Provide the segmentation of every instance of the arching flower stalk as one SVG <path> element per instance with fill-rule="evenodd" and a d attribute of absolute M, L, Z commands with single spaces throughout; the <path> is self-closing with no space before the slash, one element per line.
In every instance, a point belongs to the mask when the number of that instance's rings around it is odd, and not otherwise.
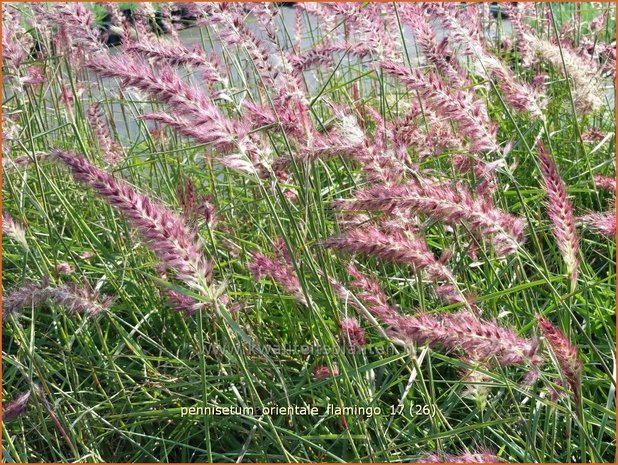
<path fill-rule="evenodd" d="M 198 292 L 209 302 L 214 302 L 219 297 L 221 289 L 216 289 L 212 284 L 212 263 L 205 258 L 202 242 L 195 230 L 189 228 L 183 218 L 144 194 L 140 194 L 125 181 L 116 179 L 109 173 L 93 165 L 85 157 L 57 150 L 54 154 L 70 168 L 75 179 L 91 187 L 106 201 L 126 216 L 134 228 L 138 230 L 151 249 L 167 267 L 175 272 L 176 277 L 190 288 Z"/>

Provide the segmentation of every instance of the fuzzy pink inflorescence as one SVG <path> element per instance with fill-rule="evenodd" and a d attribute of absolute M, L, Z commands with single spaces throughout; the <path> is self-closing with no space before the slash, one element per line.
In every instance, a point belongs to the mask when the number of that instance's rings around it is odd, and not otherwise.
<path fill-rule="evenodd" d="M 430 23 L 430 19 L 423 7 L 419 5 L 410 3 L 401 5 L 401 15 L 403 22 L 411 28 L 417 42 L 428 62 L 434 65 L 441 75 L 445 76 L 455 88 L 461 89 L 469 84 L 466 74 L 457 61 L 452 59 L 450 47 L 447 39 L 445 38 L 438 44 L 436 37 L 436 32 Z"/>
<path fill-rule="evenodd" d="M 89 106 L 87 113 L 87 119 L 91 127 L 104 159 L 109 165 L 116 165 L 122 160 L 122 150 L 118 143 L 112 137 L 104 119 L 102 109 L 99 103 Z"/>
<path fill-rule="evenodd" d="M 12 217 L 8 211 L 3 210 L 2 215 L 2 232 L 21 244 L 27 248 L 26 234 L 25 229 L 22 224 L 12 218 Z"/>
<path fill-rule="evenodd" d="M 440 79 L 434 74 L 425 75 L 418 69 L 411 70 L 406 67 L 390 62 L 382 62 L 381 67 L 384 71 L 399 78 L 408 88 L 417 92 L 427 106 L 444 118 L 448 118 L 456 123 L 463 135 L 468 136 L 470 143 L 470 150 L 474 152 L 494 151 L 499 152 L 499 147 L 496 140 L 496 126 L 489 123 L 486 113 L 486 109 L 480 102 L 472 101 L 469 93 L 448 89 Z"/>
<path fill-rule="evenodd" d="M 126 56 L 96 56 L 88 62 L 88 66 L 103 76 L 120 78 L 124 85 L 131 86 L 148 93 L 159 100 L 169 105 L 175 114 L 159 113 L 152 113 L 143 116 L 144 118 L 166 124 L 183 134 L 189 136 L 202 143 L 212 143 L 217 149 L 228 150 L 236 148 L 241 140 L 247 153 L 255 152 L 255 148 L 249 146 L 251 141 L 248 135 L 249 127 L 241 122 L 227 118 L 215 104 L 200 90 L 185 83 L 175 71 L 167 66 L 159 66 L 159 73 L 155 73 L 146 63 Z"/>
<path fill-rule="evenodd" d="M 455 285 L 455 279 L 450 270 L 436 259 L 422 238 L 414 236 L 410 231 L 393 230 L 387 234 L 373 225 L 353 229 L 337 237 L 331 238 L 321 242 L 321 246 L 346 250 L 352 252 L 365 254 L 389 261 L 411 265 L 419 272 L 424 271 L 431 282 L 437 283 L 446 281 L 446 283 L 435 287 L 438 295 L 449 303 L 462 303 L 467 301 Z"/>
<path fill-rule="evenodd" d="M 490 362 L 494 360 L 501 366 L 528 364 L 534 366 L 540 365 L 542 359 L 537 353 L 537 344 L 533 341 L 521 338 L 514 330 L 500 326 L 496 323 L 480 319 L 467 310 L 450 314 L 407 316 L 403 317 L 399 324 L 391 330 L 399 339 L 460 352 L 476 360 L 481 360 Z"/>
<path fill-rule="evenodd" d="M 599 213 L 590 213 L 581 217 L 580 221 L 594 231 L 604 236 L 616 238 L 616 214 L 615 210 L 610 211 Z"/>
<path fill-rule="evenodd" d="M 340 322 L 340 326 L 342 333 L 342 340 L 344 345 L 355 351 L 360 349 L 366 345 L 366 339 L 365 332 L 356 318 L 349 317 L 347 318 L 343 318 Z"/>
<path fill-rule="evenodd" d="M 558 172 L 556 165 L 541 143 L 539 146 L 539 162 L 541 171 L 543 178 L 543 186 L 546 192 L 548 200 L 547 202 L 548 214 L 553 226 L 553 232 L 566 265 L 573 286 L 577 281 L 579 261 L 578 255 L 579 247 L 579 238 L 576 229 L 572 203 L 568 198 L 565 184 Z"/>
<path fill-rule="evenodd" d="M 545 318 L 539 315 L 536 319 L 540 329 L 552 350 L 559 364 L 565 379 L 572 391 L 576 403 L 578 403 L 580 398 L 580 388 L 583 364 L 579 357 L 577 348 L 570 342 L 564 333 Z"/>
<path fill-rule="evenodd" d="M 612 177 L 608 176 L 599 175 L 595 175 L 594 178 L 595 185 L 599 188 L 605 190 L 616 193 L 616 179 Z"/>
<path fill-rule="evenodd" d="M 354 279 L 351 285 L 361 291 L 357 296 L 371 314 L 388 326 L 386 334 L 396 340 L 407 343 L 426 344 L 433 348 L 441 348 L 452 351 L 471 359 L 489 364 L 494 362 L 501 366 L 518 365 L 530 365 L 533 370 L 541 364 L 543 359 L 537 352 L 538 345 L 536 341 L 522 338 L 512 329 L 500 326 L 494 322 L 480 319 L 470 311 L 466 310 L 455 313 L 431 314 L 424 314 L 413 316 L 402 315 L 396 308 L 388 304 L 386 296 L 376 281 L 364 275 L 351 265 L 348 270 Z M 345 294 L 339 293 L 340 298 L 348 298 Z"/>
<path fill-rule="evenodd" d="M 110 308 L 113 300 L 111 297 L 103 297 L 96 291 L 86 284 L 79 286 L 74 283 L 68 283 L 55 287 L 51 286 L 46 282 L 40 283 L 27 282 L 12 290 L 8 295 L 3 297 L 3 307 L 2 318 L 5 319 L 9 316 L 23 310 L 50 302 L 63 307 L 71 314 L 80 313 L 90 317 L 93 317 Z"/>
<path fill-rule="evenodd" d="M 359 292 L 357 297 L 363 302 L 371 314 L 375 315 L 387 325 L 396 325 L 401 317 L 397 308 L 388 303 L 388 299 L 381 286 L 376 280 L 367 276 L 359 271 L 354 265 L 350 264 L 347 268 L 348 272 L 353 279 L 350 284 L 354 288 L 358 290 Z M 338 292 L 340 298 L 347 299 L 347 293 Z M 350 301 L 353 305 L 355 301 Z"/>
<path fill-rule="evenodd" d="M 290 256 L 285 243 L 282 238 L 277 238 L 274 244 L 275 254 L 275 258 L 270 258 L 258 252 L 254 252 L 251 261 L 248 266 L 251 273 L 258 279 L 268 276 L 283 287 L 286 291 L 292 295 L 301 303 L 305 305 L 308 304 L 300 282 L 294 270 Z"/>
<path fill-rule="evenodd" d="M 17 396 L 2 407 L 2 421 L 5 422 L 13 421 L 25 413 L 31 396 L 31 392 L 27 391 Z"/>
<path fill-rule="evenodd" d="M 335 364 L 332 369 L 325 365 L 318 365 L 314 370 L 313 375 L 316 380 L 324 380 L 329 378 L 338 376 L 339 372 L 338 368 Z"/>
<path fill-rule="evenodd" d="M 54 154 L 70 168 L 75 179 L 89 186 L 110 204 L 125 215 L 167 267 L 175 271 L 177 278 L 191 288 L 208 297 L 213 297 L 211 286 L 212 265 L 205 257 L 202 243 L 195 230 L 189 228 L 183 218 L 145 195 L 137 193 L 126 181 L 116 179 L 109 173 L 93 165 L 84 157 L 62 151 L 57 149 Z"/>
<path fill-rule="evenodd" d="M 398 186 L 377 186 L 358 192 L 354 198 L 349 200 L 340 200 L 333 202 L 333 207 L 345 210 L 372 210 L 389 211 L 395 208 L 408 208 L 417 213 L 423 214 L 449 225 L 455 225 L 461 222 L 465 223 L 471 231 L 489 239 L 493 243 L 497 256 L 504 256 L 516 251 L 523 241 L 524 220 L 509 214 L 494 207 L 491 198 L 484 196 L 475 197 L 461 184 L 456 185 L 426 181 L 421 184 L 414 182 Z"/>

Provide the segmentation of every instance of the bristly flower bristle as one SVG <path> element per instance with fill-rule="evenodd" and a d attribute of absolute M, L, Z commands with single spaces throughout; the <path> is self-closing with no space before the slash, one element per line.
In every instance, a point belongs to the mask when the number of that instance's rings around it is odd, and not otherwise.
<path fill-rule="evenodd" d="M 340 326 L 342 333 L 342 341 L 344 345 L 354 351 L 358 350 L 365 346 L 366 340 L 365 332 L 356 318 L 343 318 L 340 322 Z"/>
<path fill-rule="evenodd" d="M 465 223 L 470 230 L 490 239 L 498 256 L 504 256 L 516 251 L 523 241 L 524 220 L 495 208 L 491 199 L 485 196 L 474 197 L 462 184 L 456 185 L 427 180 L 421 184 L 415 182 L 397 186 L 378 186 L 357 192 L 355 198 L 348 200 L 339 200 L 332 203 L 334 207 L 343 210 L 370 210 L 389 211 L 395 208 L 404 208 L 450 225 L 455 225 L 461 222 Z"/>
<path fill-rule="evenodd" d="M 595 175 L 594 178 L 595 185 L 599 188 L 605 190 L 616 193 L 616 179 L 612 177 L 600 175 Z"/>
<path fill-rule="evenodd" d="M 410 265 L 419 272 L 424 271 L 430 281 L 437 283 L 442 281 L 447 283 L 437 286 L 437 294 L 449 303 L 462 303 L 468 301 L 457 288 L 453 274 L 441 263 L 432 254 L 424 240 L 414 236 L 411 232 L 393 231 L 388 234 L 382 231 L 377 226 L 366 226 L 353 229 L 339 236 L 325 240 L 320 243 L 323 247 L 342 249 L 355 253 L 362 253 L 389 261 Z"/>
<path fill-rule="evenodd" d="M 561 330 L 556 327 L 547 319 L 539 315 L 536 319 L 540 329 L 552 350 L 558 362 L 566 381 L 571 389 L 578 409 L 579 409 L 579 402 L 581 394 L 581 380 L 583 364 L 579 357 L 577 348 L 572 344 Z"/>
<path fill-rule="evenodd" d="M 543 179 L 543 186 L 546 192 L 548 198 L 547 205 L 549 217 L 553 224 L 553 233 L 556 239 L 567 268 L 567 272 L 570 277 L 572 285 L 575 285 L 577 281 L 579 261 L 578 253 L 579 251 L 579 237 L 576 230 L 574 213 L 572 204 L 567 195 L 565 183 L 560 176 L 554 161 L 546 151 L 542 144 L 539 147 L 539 163 Z"/>
<path fill-rule="evenodd" d="M 187 226 L 184 219 L 145 195 L 137 193 L 126 181 L 117 180 L 111 175 L 93 165 L 82 156 L 56 150 L 55 155 L 70 168 L 75 179 L 91 187 L 104 199 L 125 215 L 167 267 L 174 270 L 178 279 L 211 300 L 215 298 L 211 285 L 212 264 L 205 258 L 202 243 L 195 231 Z"/>
<path fill-rule="evenodd" d="M 3 210 L 2 215 L 2 232 L 10 237 L 25 247 L 28 248 L 25 229 L 22 224 L 13 219 L 11 215 L 7 211 Z"/>
<path fill-rule="evenodd" d="M 42 283 L 27 282 L 12 290 L 7 296 L 3 297 L 3 311 L 2 316 L 3 320 L 23 310 L 42 305 L 48 302 L 64 307 L 71 314 L 80 313 L 91 318 L 109 309 L 113 301 L 112 297 L 103 297 L 96 291 L 86 284 L 79 286 L 74 283 L 69 283 L 56 287 L 49 285 L 46 280 Z"/>
<path fill-rule="evenodd" d="M 94 133 L 96 141 L 98 142 L 104 160 L 110 165 L 115 166 L 121 161 L 123 156 L 121 152 L 122 150 L 118 143 L 113 138 L 104 120 L 102 109 L 99 103 L 97 103 L 89 108 L 87 112 L 87 119 Z"/>
<path fill-rule="evenodd" d="M 616 214 L 615 210 L 599 213 L 590 213 L 579 218 L 582 223 L 601 235 L 614 238 L 616 237 Z"/>
<path fill-rule="evenodd" d="M 436 75 L 430 74 L 426 76 L 418 69 L 413 70 L 391 62 L 381 62 L 381 69 L 388 73 L 397 77 L 408 87 L 412 90 L 418 92 L 425 104 L 442 117 L 448 118 L 457 124 L 461 132 L 470 138 L 470 149 L 474 152 L 494 151 L 499 153 L 500 149 L 496 141 L 496 129 L 494 125 L 489 124 L 485 109 L 482 104 L 471 100 L 470 95 L 461 91 L 454 92 L 446 88 L 444 84 Z"/>
<path fill-rule="evenodd" d="M 31 392 L 27 391 L 17 396 L 2 407 L 2 421 L 6 423 L 7 422 L 12 421 L 18 418 L 25 413 L 31 396 Z"/>
<path fill-rule="evenodd" d="M 258 252 L 254 252 L 248 267 L 250 271 L 256 279 L 261 279 L 266 276 L 269 277 L 279 284 L 289 293 L 295 297 L 297 301 L 307 306 L 308 303 L 299 280 L 294 270 L 288 250 L 286 245 L 282 238 L 278 238 L 275 242 L 274 246 L 275 252 L 275 258 L 270 258 Z"/>

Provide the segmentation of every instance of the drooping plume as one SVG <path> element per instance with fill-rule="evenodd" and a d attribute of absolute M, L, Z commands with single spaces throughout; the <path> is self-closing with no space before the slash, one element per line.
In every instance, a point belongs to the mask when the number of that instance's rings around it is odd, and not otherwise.
<path fill-rule="evenodd" d="M 286 245 L 282 238 L 277 238 L 274 244 L 275 254 L 275 258 L 270 258 L 258 252 L 253 252 L 251 261 L 248 266 L 251 273 L 258 279 L 268 276 L 279 284 L 299 302 L 305 305 L 308 305 L 306 298 L 299 280 L 296 274 Z"/>
<path fill-rule="evenodd" d="M 321 242 L 321 246 L 347 250 L 351 252 L 365 254 L 389 261 L 410 265 L 419 272 L 424 271 L 429 280 L 436 283 L 446 282 L 437 287 L 437 293 L 449 303 L 466 302 L 465 296 L 458 290 L 453 273 L 436 259 L 423 239 L 415 236 L 409 231 L 394 230 L 388 234 L 382 231 L 376 226 L 371 225 L 357 228 L 350 230 L 338 237 L 331 238 Z"/>
<path fill-rule="evenodd" d="M 604 236 L 615 238 L 616 236 L 616 214 L 615 210 L 599 213 L 590 213 L 581 217 L 579 221 L 594 231 Z"/>
<path fill-rule="evenodd" d="M 49 302 L 63 307 L 71 314 L 80 313 L 91 318 L 109 309 L 113 301 L 112 297 L 102 296 L 87 284 L 79 286 L 73 282 L 54 287 L 45 280 L 41 283 L 27 282 L 14 289 L 3 298 L 3 311 L 2 316 L 3 320 L 9 316 L 30 308 L 39 306 Z"/>
<path fill-rule="evenodd" d="M 152 251 L 156 253 L 165 265 L 174 271 L 177 278 L 192 289 L 196 290 L 209 300 L 213 300 L 217 297 L 211 285 L 212 265 L 205 257 L 202 243 L 195 230 L 190 229 L 183 218 L 146 195 L 137 193 L 126 181 L 118 180 L 105 171 L 93 165 L 84 157 L 62 151 L 57 149 L 54 154 L 70 168 L 76 180 L 89 186 L 111 205 L 124 214 L 147 242 Z"/>
<path fill-rule="evenodd" d="M 411 70 L 403 66 L 390 62 L 381 62 L 382 70 L 397 77 L 410 89 L 417 92 L 423 100 L 424 104 L 443 117 L 448 118 L 457 124 L 462 134 L 469 137 L 470 149 L 474 152 L 494 151 L 499 153 L 500 149 L 496 140 L 496 127 L 489 122 L 486 109 L 482 103 L 471 99 L 471 94 L 461 91 L 453 91 L 447 88 L 441 80 L 434 74 L 425 75 L 418 69 Z"/>
<path fill-rule="evenodd" d="M 123 156 L 121 147 L 113 138 L 105 122 L 102 109 L 99 103 L 90 106 L 87 112 L 87 119 L 95 136 L 95 138 L 100 148 L 103 159 L 109 164 L 113 166 L 117 165 L 121 160 Z"/>
<path fill-rule="evenodd" d="M 427 180 L 422 183 L 414 182 L 398 186 L 378 186 L 357 192 L 355 198 L 347 200 L 339 200 L 332 203 L 334 207 L 343 210 L 368 210 L 389 211 L 395 208 L 407 208 L 416 213 L 423 214 L 435 220 L 451 225 L 455 225 L 462 222 L 466 224 L 471 231 L 478 233 L 480 237 L 487 237 L 493 245 L 498 256 L 504 256 L 516 251 L 523 241 L 524 220 L 497 209 L 490 198 L 486 196 L 476 197 L 461 184 L 440 183 Z"/>
<path fill-rule="evenodd" d="M 2 408 L 2 421 L 6 423 L 7 422 L 12 421 L 18 418 L 25 413 L 31 396 L 31 391 L 27 391 L 17 396 L 10 401 L 4 406 Z"/>

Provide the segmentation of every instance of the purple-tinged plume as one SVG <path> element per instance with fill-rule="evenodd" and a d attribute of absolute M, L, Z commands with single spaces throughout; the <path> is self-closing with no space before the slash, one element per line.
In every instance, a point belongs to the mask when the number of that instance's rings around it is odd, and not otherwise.
<path fill-rule="evenodd" d="M 473 152 L 492 151 L 499 152 L 499 147 L 496 140 L 496 127 L 490 124 L 486 112 L 486 108 L 479 102 L 470 100 L 471 94 L 460 91 L 453 91 L 447 88 L 436 75 L 432 74 L 426 76 L 418 69 L 413 70 L 398 64 L 390 62 L 382 62 L 381 67 L 384 71 L 399 78 L 409 89 L 416 91 L 426 105 L 442 117 L 450 119 L 457 124 L 461 132 L 470 139 L 470 148 Z"/>
<path fill-rule="evenodd" d="M 527 364 L 536 366 L 543 360 L 536 352 L 538 346 L 535 342 L 521 338 L 513 329 L 500 326 L 494 322 L 481 319 L 466 310 L 451 314 L 404 316 L 396 327 L 391 327 L 391 332 L 400 339 L 419 344 L 426 344 L 432 347 L 438 347 L 459 352 L 480 361 L 495 362 L 502 366 Z"/>
<path fill-rule="evenodd" d="M 24 228 L 22 224 L 13 219 L 11 215 L 5 209 L 2 213 L 2 232 L 10 237 L 22 245 L 26 248 L 28 248 L 28 244 L 26 238 L 26 233 Z"/>
<path fill-rule="evenodd" d="M 546 192 L 548 200 L 547 202 L 548 214 L 553 224 L 553 233 L 556 239 L 561 253 L 567 268 L 567 272 L 570 277 L 573 287 L 577 281 L 579 260 L 578 256 L 579 246 L 579 239 L 576 229 L 572 203 L 568 198 L 565 184 L 558 172 L 556 165 L 541 143 L 539 146 L 539 162 L 541 171 L 543 178 L 543 186 Z"/>
<path fill-rule="evenodd" d="M 211 285 L 212 264 L 204 257 L 203 245 L 196 232 L 188 227 L 184 219 L 146 195 L 137 193 L 126 181 L 114 179 L 112 175 L 93 165 L 84 157 L 62 151 L 57 149 L 54 154 L 70 168 L 75 179 L 89 186 L 111 205 L 124 214 L 166 266 L 174 271 L 178 279 L 210 300 L 215 300 L 217 296 Z"/>
<path fill-rule="evenodd" d="M 354 351 L 358 350 L 366 345 L 366 339 L 365 332 L 356 318 L 350 317 L 348 318 L 343 318 L 340 322 L 340 326 L 342 333 L 342 341 L 344 345 Z"/>
<path fill-rule="evenodd" d="M 325 365 L 320 365 L 315 367 L 313 374 L 316 380 L 324 380 L 329 378 L 339 376 L 339 371 L 337 365 L 334 365 L 332 369 Z"/>
<path fill-rule="evenodd" d="M 2 407 L 2 421 L 6 423 L 7 422 L 12 421 L 24 414 L 27 408 L 30 398 L 31 394 L 30 390 L 17 396 Z"/>
<path fill-rule="evenodd" d="M 275 250 L 275 258 L 270 258 L 258 252 L 253 253 L 251 261 L 248 266 L 250 272 L 254 275 L 257 280 L 267 276 L 279 284 L 290 294 L 295 297 L 297 301 L 305 305 L 308 305 L 306 298 L 299 280 L 295 273 L 287 247 L 283 239 L 279 238 L 275 242 L 274 246 Z"/>
<path fill-rule="evenodd" d="M 594 178 L 595 185 L 600 189 L 605 190 L 616 193 L 616 179 L 612 177 L 608 176 L 599 175 L 595 175 Z"/>
<path fill-rule="evenodd" d="M 615 210 L 599 213 L 590 213 L 581 217 L 579 221 L 599 234 L 609 237 L 616 238 L 616 214 Z"/>
<path fill-rule="evenodd" d="M 410 183 L 398 186 L 377 186 L 358 192 L 355 198 L 348 200 L 338 200 L 332 203 L 334 207 L 343 210 L 369 210 L 390 211 L 395 208 L 408 208 L 417 213 L 426 215 L 431 218 L 449 225 L 455 225 L 462 222 L 466 224 L 471 231 L 491 240 L 498 256 L 504 256 L 516 251 L 523 241 L 524 221 L 520 218 L 509 214 L 494 207 L 491 198 L 484 196 L 475 197 L 461 184 L 455 185 L 424 180 L 423 183 Z"/>
<path fill-rule="evenodd" d="M 210 82 L 224 82 L 216 63 L 211 62 L 200 48 L 189 49 L 179 42 L 155 42 L 152 40 L 141 40 L 127 43 L 124 48 L 128 52 L 155 60 L 155 61 L 172 65 L 180 65 L 200 67 L 204 69 L 204 75 L 210 77 Z"/>
<path fill-rule="evenodd" d="M 572 391 L 576 404 L 579 405 L 581 380 L 583 364 L 578 355 L 578 350 L 568 339 L 563 332 L 542 316 L 538 315 L 536 318 L 539 328 L 550 346 L 561 369 L 565 379 Z"/>
<path fill-rule="evenodd" d="M 104 119 L 102 109 L 99 103 L 93 104 L 95 105 L 90 106 L 87 112 L 87 119 L 91 127 L 103 156 L 104 160 L 110 165 L 115 166 L 120 162 L 123 156 L 121 147 L 119 145 L 112 137 Z"/>
<path fill-rule="evenodd" d="M 26 309 L 39 306 L 49 302 L 63 307 L 71 314 L 80 313 L 89 317 L 93 317 L 109 309 L 112 303 L 112 298 L 102 296 L 86 284 L 79 286 L 74 283 L 69 283 L 56 287 L 50 286 L 46 280 L 40 284 L 27 282 L 10 292 L 7 296 L 3 297 L 3 320 L 9 316 Z"/>
<path fill-rule="evenodd" d="M 389 261 L 410 265 L 418 271 L 424 271 L 429 279 L 435 283 L 446 281 L 447 284 L 438 285 L 436 289 L 438 295 L 449 303 L 463 303 L 467 301 L 456 286 L 455 279 L 450 270 L 437 260 L 431 252 L 423 239 L 413 236 L 409 230 L 405 233 L 400 230 L 393 230 L 388 234 L 382 231 L 377 227 L 373 225 L 350 230 L 338 237 L 328 239 L 321 242 L 321 246 L 347 250 L 354 253 L 361 253 Z"/>

